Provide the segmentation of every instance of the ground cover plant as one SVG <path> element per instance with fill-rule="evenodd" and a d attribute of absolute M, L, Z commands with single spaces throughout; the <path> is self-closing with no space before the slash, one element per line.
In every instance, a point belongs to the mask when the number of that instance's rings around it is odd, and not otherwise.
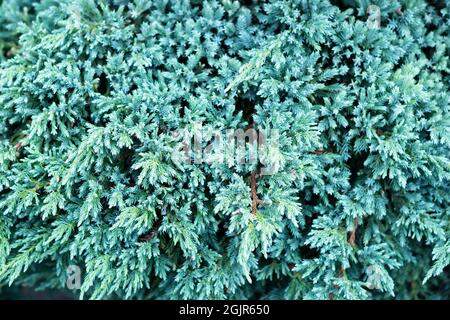
<path fill-rule="evenodd" d="M 175 299 L 450 299 L 450 105 L 449 33 L 450 1 L 398 0 L 275 0 L 271 1 L 105 0 L 0 0 L 0 294 L 24 285 L 39 289 L 69 288 L 76 298 Z M 245 142 L 252 132 L 260 137 L 244 148 L 232 149 L 232 157 L 219 147 L 208 153 L 212 138 L 207 131 L 243 133 Z M 181 139 L 187 133 L 195 148 Z M 254 151 L 258 161 L 246 161 Z"/>

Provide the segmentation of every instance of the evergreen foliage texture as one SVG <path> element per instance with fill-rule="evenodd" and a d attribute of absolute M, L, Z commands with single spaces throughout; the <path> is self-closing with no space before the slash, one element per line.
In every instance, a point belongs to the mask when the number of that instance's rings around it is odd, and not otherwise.
<path fill-rule="evenodd" d="M 68 266 L 80 266 L 81 287 L 72 290 L 76 298 L 88 299 L 450 299 L 450 35 L 450 0 L 278 0 L 256 1 L 214 0 L 98 0 L 0 0 L 0 291 L 24 285 L 41 289 L 66 288 Z M 180 129 L 192 130 L 199 123 L 221 129 L 244 129 L 250 127 L 279 132 L 277 147 L 270 148 L 265 161 L 272 174 L 259 175 L 259 163 L 187 163 L 174 161 L 171 153 L 181 144 L 171 132 Z"/>

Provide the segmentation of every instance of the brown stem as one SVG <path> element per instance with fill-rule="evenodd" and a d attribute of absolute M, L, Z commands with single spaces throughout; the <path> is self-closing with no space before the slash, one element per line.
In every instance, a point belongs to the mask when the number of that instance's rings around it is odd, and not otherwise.
<path fill-rule="evenodd" d="M 20 142 L 15 145 L 16 150 L 20 150 L 22 148 L 23 144 L 24 143 Z"/>
<path fill-rule="evenodd" d="M 342 278 L 344 274 L 345 270 L 343 266 L 342 265 L 338 273 L 338 278 Z M 329 299 L 332 300 L 334 300 L 334 294 L 332 293 L 329 294 Z M 337 289 L 340 287 L 336 284 L 335 284 L 332 286 L 336 289 Z"/>
<path fill-rule="evenodd" d="M 354 226 L 352 231 L 348 240 L 348 242 L 353 248 L 355 245 L 355 238 L 358 225 L 358 217 L 355 217 L 354 220 Z"/>
<path fill-rule="evenodd" d="M 252 207 L 252 212 L 255 216 L 256 214 L 258 205 L 263 203 L 259 198 L 257 194 L 257 176 L 256 171 L 253 171 L 251 174 L 251 187 Z"/>
<path fill-rule="evenodd" d="M 348 243 L 353 247 L 355 247 L 355 238 L 358 225 L 358 217 L 355 217 L 353 222 L 354 224 L 353 228 L 350 235 L 348 239 Z M 345 270 L 343 266 L 342 265 L 338 273 L 338 278 L 342 278 L 342 277 L 344 274 Z M 330 300 L 334 300 L 334 294 L 330 292 L 329 297 Z M 338 289 L 339 287 L 336 283 L 333 288 Z"/>
<path fill-rule="evenodd" d="M 139 241 L 143 242 L 147 242 L 154 238 L 158 233 L 160 225 L 161 225 L 161 220 L 157 220 L 154 225 L 149 232 L 139 237 Z"/>
<path fill-rule="evenodd" d="M 140 236 L 138 240 L 142 242 L 147 242 L 154 238 L 158 233 L 159 231 L 159 229 L 162 223 L 162 217 L 156 221 L 155 222 L 152 227 L 151 230 L 144 234 Z M 163 207 L 162 210 L 162 214 L 165 215 L 166 211 L 166 207 Z"/>
<path fill-rule="evenodd" d="M 309 153 L 313 154 L 318 155 L 328 152 L 326 150 L 320 149 L 318 150 L 316 150 Z"/>

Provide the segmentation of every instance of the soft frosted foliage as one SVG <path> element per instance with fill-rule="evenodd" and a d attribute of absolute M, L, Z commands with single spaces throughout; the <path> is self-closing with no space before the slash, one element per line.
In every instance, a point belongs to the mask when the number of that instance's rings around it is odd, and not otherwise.
<path fill-rule="evenodd" d="M 105 0 L 2 0 L 0 8 L 0 287 L 24 284 L 61 288 L 66 285 L 68 265 L 78 265 L 82 271 L 81 289 L 73 292 L 82 298 L 209 299 L 251 298 L 302 299 L 450 299 L 450 71 L 450 1 L 396 0 L 349 0 L 339 1 L 275 0 L 271 1 Z M 278 145 L 267 156 L 273 175 L 254 175 L 260 169 L 256 164 L 198 163 L 175 163 L 170 155 L 178 143 L 171 132 L 200 122 L 225 130 L 254 126 L 262 130 L 276 129 L 280 134 Z M 368 5 L 377 5 L 381 14 L 379 26 L 367 14 Z"/>

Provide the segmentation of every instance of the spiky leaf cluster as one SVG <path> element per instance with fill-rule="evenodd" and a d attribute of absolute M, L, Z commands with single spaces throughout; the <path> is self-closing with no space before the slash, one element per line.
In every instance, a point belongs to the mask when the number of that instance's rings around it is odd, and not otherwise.
<path fill-rule="evenodd" d="M 25 284 L 48 288 L 65 288 L 68 266 L 77 265 L 82 271 L 81 287 L 73 293 L 81 298 L 204 299 L 388 299 L 450 299 L 450 138 L 449 1 L 395 0 L 343 0 L 203 1 L 175 0 L 135 1 L 54 0 L 29 1 L 7 0 L 0 2 L 0 235 L 0 288 Z M 181 128 L 193 132 L 199 123 L 219 130 L 256 128 L 265 132 L 276 131 L 280 136 L 263 157 L 270 174 L 260 175 L 261 163 L 179 162 L 171 156 L 181 143 L 173 133 Z M 379 17 L 370 16 L 376 7 Z"/>

